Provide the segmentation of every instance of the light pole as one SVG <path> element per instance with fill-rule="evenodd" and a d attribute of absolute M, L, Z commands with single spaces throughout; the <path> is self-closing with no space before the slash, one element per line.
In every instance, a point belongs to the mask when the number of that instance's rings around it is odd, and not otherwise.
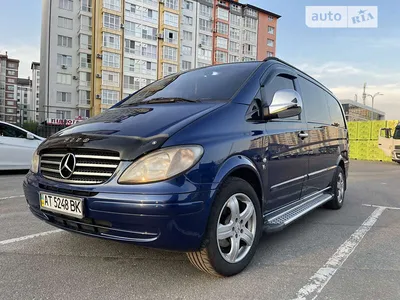
<path fill-rule="evenodd" d="M 374 100 L 376 96 L 382 96 L 383 94 L 379 92 L 378 92 L 373 95 L 369 94 L 365 95 L 371 97 L 372 101 L 372 110 L 374 107 Z M 371 119 L 373 120 L 373 113 L 372 111 L 372 115 Z"/>

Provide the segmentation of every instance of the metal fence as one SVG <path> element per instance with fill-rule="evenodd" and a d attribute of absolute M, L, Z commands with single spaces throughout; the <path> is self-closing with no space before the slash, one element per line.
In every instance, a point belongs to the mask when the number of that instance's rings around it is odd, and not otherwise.
<path fill-rule="evenodd" d="M 55 125 L 39 124 L 38 126 L 35 134 L 36 134 L 42 137 L 47 138 L 61 130 L 69 126 L 64 125 Z"/>

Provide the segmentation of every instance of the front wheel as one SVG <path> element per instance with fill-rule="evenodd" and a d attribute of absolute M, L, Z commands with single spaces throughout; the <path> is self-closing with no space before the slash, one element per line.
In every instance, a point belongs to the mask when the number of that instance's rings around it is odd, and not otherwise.
<path fill-rule="evenodd" d="M 262 233 L 262 218 L 260 204 L 258 197 L 251 185 L 243 179 L 231 177 L 227 179 L 220 189 L 217 195 L 211 210 L 208 226 L 202 249 L 198 251 L 187 253 L 190 262 L 200 270 L 216 276 L 232 276 L 242 271 L 250 262 L 255 253 L 258 242 Z"/>

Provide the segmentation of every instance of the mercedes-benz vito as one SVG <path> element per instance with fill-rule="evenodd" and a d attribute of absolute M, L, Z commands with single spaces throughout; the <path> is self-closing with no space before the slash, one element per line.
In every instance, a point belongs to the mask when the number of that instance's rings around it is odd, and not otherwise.
<path fill-rule="evenodd" d="M 34 215 L 50 224 L 69 231 L 107 239 L 134 243 L 138 245 L 186 252 L 191 262 L 200 270 L 219 276 L 231 276 L 243 270 L 251 261 L 263 231 L 275 231 L 283 228 L 313 209 L 322 205 L 339 210 L 343 205 L 348 169 L 348 135 L 342 107 L 330 91 L 314 79 L 295 68 L 275 58 L 271 58 L 261 62 L 246 62 L 211 66 L 168 76 L 149 85 L 126 98 L 101 114 L 59 132 L 42 143 L 34 155 L 31 169 L 23 183 L 26 198 L 30 209 Z"/>

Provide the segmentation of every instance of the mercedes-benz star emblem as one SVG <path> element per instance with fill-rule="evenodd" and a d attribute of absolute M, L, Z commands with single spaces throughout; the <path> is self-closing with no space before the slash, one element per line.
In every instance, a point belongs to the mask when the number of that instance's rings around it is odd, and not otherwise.
<path fill-rule="evenodd" d="M 76 159 L 73 153 L 67 153 L 62 159 L 60 163 L 59 170 L 59 172 L 62 178 L 67 179 L 71 177 L 72 176 L 76 166 Z"/>

